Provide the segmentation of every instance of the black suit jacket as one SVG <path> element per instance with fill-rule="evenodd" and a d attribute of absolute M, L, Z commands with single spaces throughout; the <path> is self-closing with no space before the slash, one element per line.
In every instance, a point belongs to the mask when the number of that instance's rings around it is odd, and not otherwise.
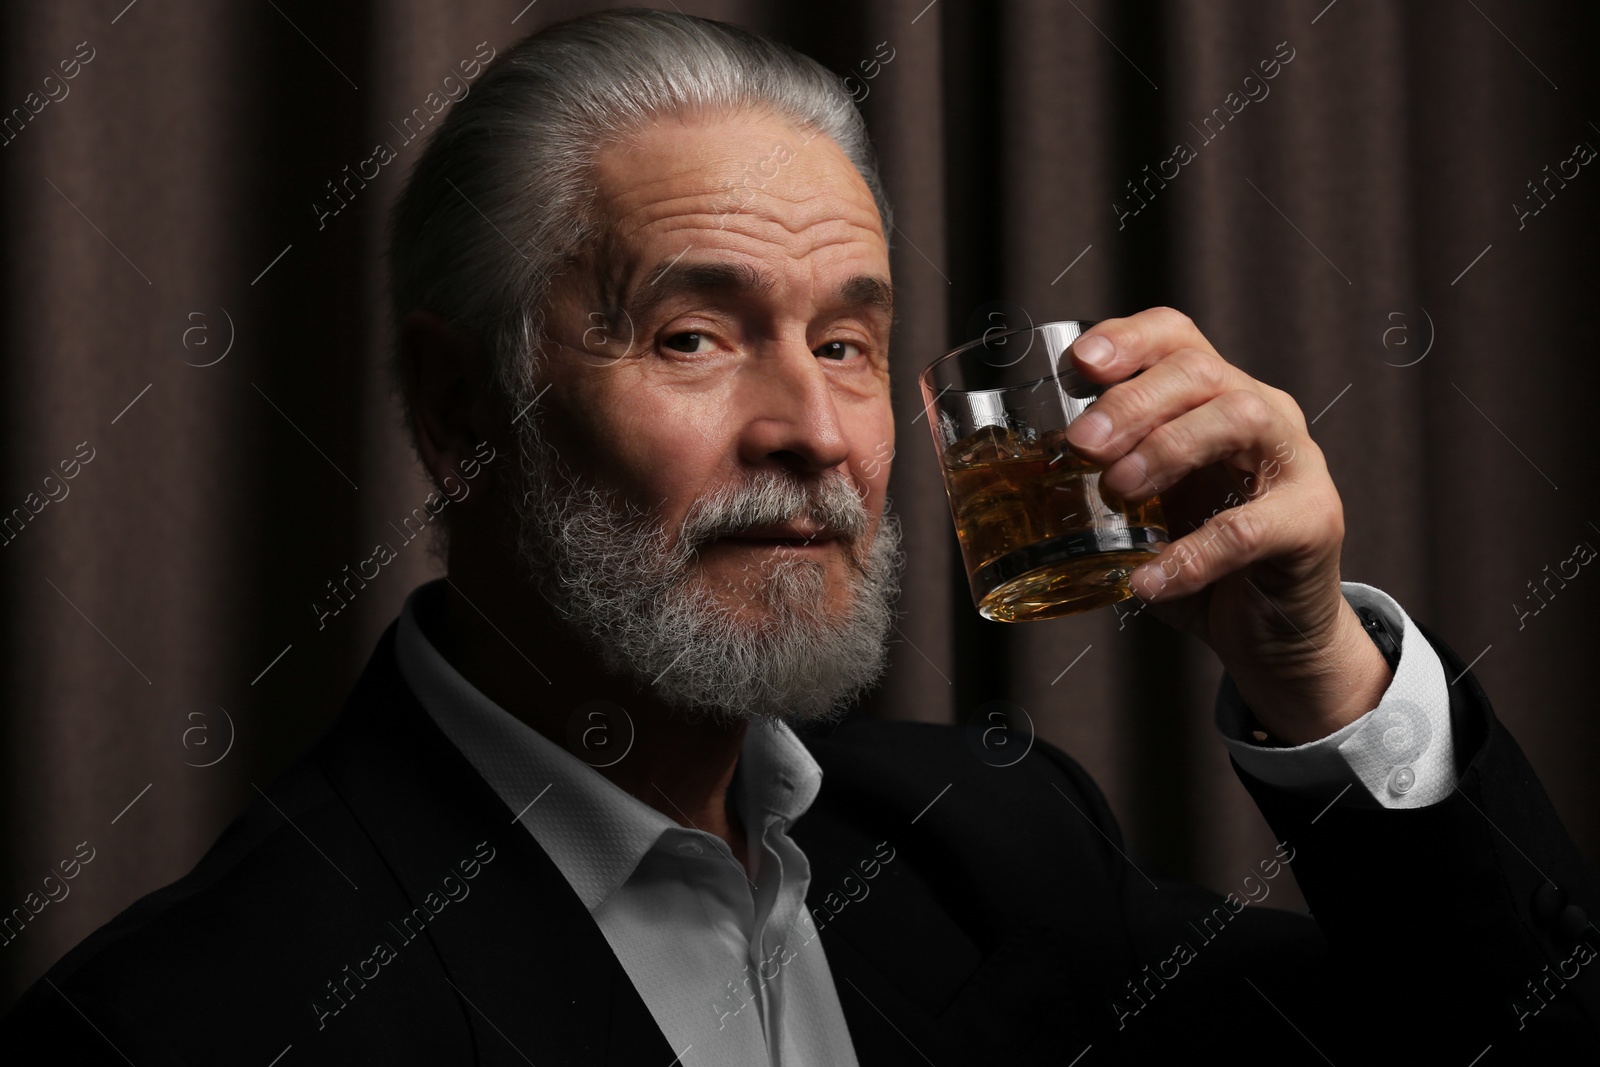
<path fill-rule="evenodd" d="M 1133 865 L 1102 795 L 1078 764 L 1043 741 L 1013 767 L 986 764 L 957 727 L 859 720 L 805 739 L 825 773 L 818 800 L 791 830 L 813 868 L 808 900 L 862 1065 L 1164 1062 L 1231 1050 L 1258 1062 L 1442 1062 L 1516 1063 L 1596 1045 L 1600 965 L 1590 966 L 1596 884 L 1520 752 L 1469 675 L 1450 688 L 1461 784 L 1453 796 L 1424 810 L 1388 811 L 1299 799 L 1240 775 L 1283 843 L 1231 897 L 1155 878 Z M 0 1023 L 0 1060 L 32 1064 L 278 1064 L 336 1063 L 668 1065 L 676 1058 L 604 937 L 551 861 L 420 706 L 399 674 L 389 628 L 330 734 L 227 830 L 189 876 L 142 899 L 63 958 Z M 1253 904 L 1288 858 L 1317 919 Z M 705 1040 L 714 1041 L 720 1004 L 708 991 Z M 1430 635 L 1453 677 L 1461 662 Z"/>

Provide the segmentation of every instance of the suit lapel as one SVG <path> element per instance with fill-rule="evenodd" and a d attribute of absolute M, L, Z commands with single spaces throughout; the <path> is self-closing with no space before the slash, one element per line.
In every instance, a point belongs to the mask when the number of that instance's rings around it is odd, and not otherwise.
<path fill-rule="evenodd" d="M 1062 859 L 1091 853 L 1075 850 L 1089 827 L 1050 788 L 1021 767 L 997 769 L 966 753 L 956 730 L 856 721 L 832 736 L 806 739 L 825 774 L 817 801 L 792 830 L 811 863 L 812 879 L 807 901 L 823 930 L 821 935 L 861 1063 L 992 1062 L 1021 1062 L 1024 1052 L 1047 1040 L 1068 1044 L 1086 1029 L 1078 1008 L 1090 999 L 1085 977 L 1120 955 L 1113 931 L 1079 923 L 1068 938 L 1061 928 L 1062 917 L 1104 911 L 1094 874 Z M 871 860 L 884 854 L 884 843 L 896 856 L 869 878 Z M 1013 823 L 996 828 L 993 812 L 1017 810 Z"/>
<path fill-rule="evenodd" d="M 673 1053 L 604 936 L 554 864 L 421 707 L 397 671 L 393 626 L 384 634 L 320 760 L 331 782 L 358 818 L 415 909 L 412 927 L 426 919 L 425 935 L 475 1032 L 480 1063 L 553 1063 L 595 1065 L 669 1062 Z"/>

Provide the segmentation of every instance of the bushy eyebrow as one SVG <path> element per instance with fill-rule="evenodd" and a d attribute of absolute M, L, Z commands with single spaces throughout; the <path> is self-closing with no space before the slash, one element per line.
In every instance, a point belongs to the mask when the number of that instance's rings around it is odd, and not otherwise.
<path fill-rule="evenodd" d="M 635 322 L 646 320 L 663 303 L 682 295 L 718 294 L 736 296 L 760 296 L 771 292 L 778 284 L 774 277 L 747 263 L 698 263 L 684 264 L 667 260 L 651 270 L 646 281 L 622 300 L 622 305 Z M 889 280 L 873 275 L 861 274 L 849 277 L 837 287 L 830 302 L 848 308 L 873 308 L 893 318 L 893 290 Z"/>
<path fill-rule="evenodd" d="M 874 275 L 855 275 L 848 279 L 839 289 L 836 295 L 840 302 L 849 306 L 865 306 L 880 310 L 889 318 L 893 318 L 893 288 L 888 280 Z"/>

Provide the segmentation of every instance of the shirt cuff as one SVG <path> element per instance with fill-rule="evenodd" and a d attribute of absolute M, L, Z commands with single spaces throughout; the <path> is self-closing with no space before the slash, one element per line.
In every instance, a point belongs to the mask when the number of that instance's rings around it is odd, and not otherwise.
<path fill-rule="evenodd" d="M 1426 807 L 1450 796 L 1457 784 L 1447 685 L 1442 664 L 1433 647 L 1395 600 L 1375 587 L 1343 581 L 1342 592 L 1353 608 L 1367 607 L 1380 614 L 1392 633 L 1401 634 L 1401 653 L 1390 684 L 1376 708 L 1327 737 L 1295 747 L 1266 747 L 1249 740 L 1255 718 L 1226 674 L 1217 700 L 1216 723 L 1234 760 L 1246 772 L 1265 783 L 1297 793 L 1335 796 L 1343 803 L 1392 808 Z"/>

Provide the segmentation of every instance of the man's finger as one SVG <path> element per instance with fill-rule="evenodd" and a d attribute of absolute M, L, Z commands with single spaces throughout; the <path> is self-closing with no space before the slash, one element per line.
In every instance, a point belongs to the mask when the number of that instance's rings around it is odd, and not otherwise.
<path fill-rule="evenodd" d="M 1167 601 L 1191 595 L 1263 558 L 1288 560 L 1303 552 L 1310 553 L 1328 542 L 1331 527 L 1342 529 L 1342 515 L 1337 506 L 1306 500 L 1303 494 L 1271 495 L 1216 513 L 1193 531 L 1169 545 L 1156 560 L 1139 566 L 1130 580 L 1135 593 L 1146 601 Z"/>
<path fill-rule="evenodd" d="M 1108 388 L 1068 430 L 1067 440 L 1079 453 L 1095 463 L 1110 464 L 1127 455 L 1153 429 L 1207 403 L 1230 389 L 1248 388 L 1256 384 L 1249 377 L 1206 350 L 1190 348 L 1175 351 L 1142 374 Z"/>
<path fill-rule="evenodd" d="M 1231 390 L 1194 410 L 1156 427 L 1130 452 L 1107 468 L 1100 484 L 1128 501 L 1140 501 L 1165 490 L 1197 469 L 1237 456 L 1252 467 L 1268 457 L 1276 442 L 1287 442 L 1291 424 L 1256 393 L 1245 390 Z"/>
<path fill-rule="evenodd" d="M 1169 353 L 1188 347 L 1217 353 L 1188 316 L 1172 308 L 1158 307 L 1123 318 L 1102 320 L 1076 341 L 1072 349 L 1075 366 L 1091 380 L 1100 383 L 1118 382 L 1141 370 L 1158 362 Z"/>

